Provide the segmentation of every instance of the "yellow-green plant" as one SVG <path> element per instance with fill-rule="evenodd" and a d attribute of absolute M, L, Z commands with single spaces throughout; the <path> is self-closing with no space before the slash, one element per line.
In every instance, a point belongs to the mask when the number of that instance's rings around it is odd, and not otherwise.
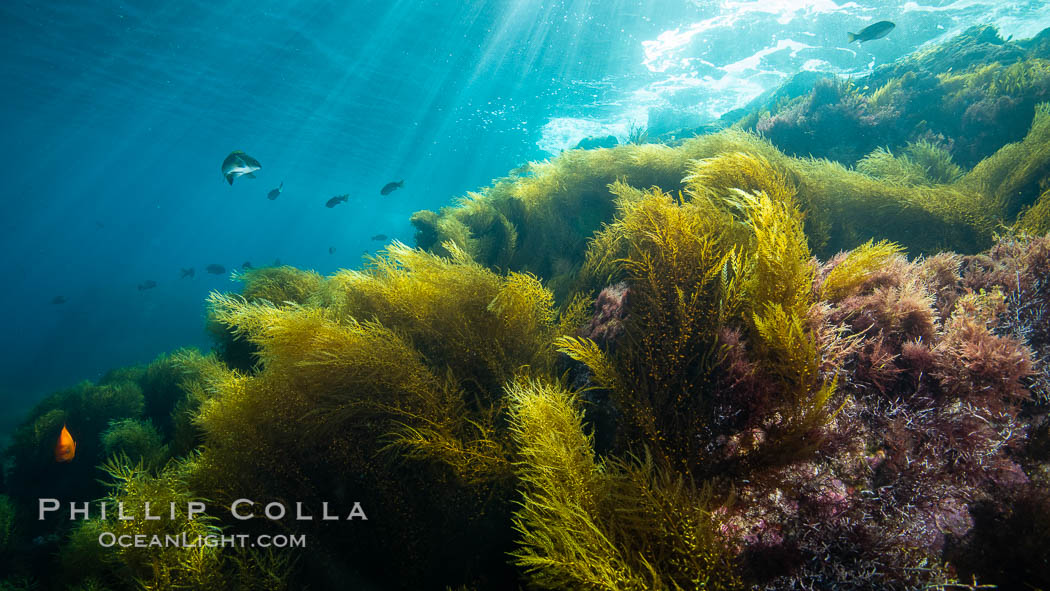
<path fill-rule="evenodd" d="M 646 445 L 660 466 L 671 466 L 688 474 L 705 465 L 704 441 L 718 426 L 711 424 L 711 406 L 717 394 L 718 370 L 723 354 L 723 331 L 747 329 L 757 364 L 780 393 L 780 422 L 766 425 L 774 434 L 769 447 L 786 458 L 802 450 L 799 439 L 817 429 L 827 417 L 826 406 L 835 387 L 819 377 L 820 354 L 807 319 L 813 301 L 813 271 L 799 213 L 785 175 L 776 175 L 760 160 L 744 155 L 729 157 L 751 166 L 751 178 L 759 177 L 777 198 L 724 187 L 726 175 L 709 174 L 707 170 L 733 170 L 723 162 L 698 162 L 689 181 L 690 199 L 677 199 L 657 189 L 642 192 L 620 183 L 613 185 L 620 214 L 593 239 L 587 258 L 587 268 L 610 281 L 625 279 L 630 287 L 630 313 L 625 322 L 626 335 L 612 355 L 586 339 L 564 338 L 558 341 L 561 350 L 589 367 L 596 382 L 611 391 L 625 418 L 619 437 L 621 446 Z"/>
<path fill-rule="evenodd" d="M 1016 225 L 1017 229 L 1033 235 L 1043 235 L 1050 232 L 1050 187 L 1043 192 L 1035 203 L 1021 214 Z"/>
<path fill-rule="evenodd" d="M 206 357 L 194 348 L 185 348 L 159 356 L 146 367 L 138 381 L 142 388 L 144 401 L 144 414 L 167 440 L 173 435 L 173 410 L 183 402 L 187 395 L 185 386 L 188 378 L 195 374 L 199 366 L 205 362 Z"/>
<path fill-rule="evenodd" d="M 742 303 L 741 274 L 744 264 L 741 242 L 745 232 L 729 211 L 716 207 L 710 199 L 698 198 L 684 203 L 658 189 L 638 193 L 620 182 L 611 189 L 618 194 L 619 217 L 594 238 L 588 257 L 588 267 L 612 280 L 627 279 L 631 286 L 632 313 L 629 317 L 628 335 L 635 335 L 618 361 L 608 359 L 585 340 L 563 338 L 559 343 L 561 350 L 588 364 L 606 387 L 612 389 L 634 433 L 623 433 L 629 438 L 642 437 L 662 459 L 676 462 L 696 457 L 697 438 L 693 435 L 705 419 L 696 399 L 718 360 L 717 330 L 737 314 Z"/>
<path fill-rule="evenodd" d="M 555 360 L 550 342 L 557 325 L 552 296 L 533 275 L 518 273 L 498 275 L 476 263 L 467 253 L 451 243 L 446 244 L 450 257 L 438 257 L 394 242 L 362 270 L 341 271 L 330 278 L 326 287 L 326 307 L 340 317 L 376 321 L 405 335 L 433 367 L 451 369 L 477 395 L 492 396 L 524 364 L 539 370 L 550 368 Z"/>
<path fill-rule="evenodd" d="M 797 179 L 794 173 L 783 165 L 787 161 L 783 158 L 771 160 L 758 153 L 732 152 L 691 162 L 687 169 L 689 173 L 684 179 L 689 193 L 694 196 L 708 195 L 725 200 L 733 200 L 735 191 L 743 191 L 749 193 L 764 193 L 776 202 L 792 200 L 797 194 Z"/>
<path fill-rule="evenodd" d="M 886 241 L 873 242 L 869 241 L 852 250 L 839 262 L 831 270 L 821 283 L 821 295 L 824 300 L 839 301 L 852 294 L 872 273 L 881 269 L 894 258 L 902 254 L 903 248 L 897 244 Z"/>
<path fill-rule="evenodd" d="M 856 170 L 869 176 L 890 182 L 908 185 L 929 184 L 929 179 L 926 172 L 926 168 L 905 155 L 897 156 L 887 149 L 880 147 L 860 160 L 856 166 Z"/>
<path fill-rule="evenodd" d="M 934 253 L 944 250 L 971 252 L 990 246 L 997 223 L 996 211 L 990 208 L 983 193 L 963 185 L 910 186 L 882 181 L 830 161 L 809 159 L 795 162 L 800 180 L 798 200 L 807 218 L 806 226 L 810 233 L 810 243 L 820 256 L 829 256 L 837 251 L 850 249 L 871 239 L 886 239 L 899 243 L 913 253 Z M 818 241 L 811 228 L 826 228 L 827 241 Z"/>
<path fill-rule="evenodd" d="M 296 268 L 287 266 L 253 268 L 234 275 L 235 279 L 244 283 L 242 294 L 248 300 L 264 300 L 279 304 L 286 302 L 304 303 L 321 287 L 322 277 L 315 272 Z"/>
<path fill-rule="evenodd" d="M 305 304 L 310 298 L 315 296 L 323 283 L 322 277 L 315 272 L 288 266 L 254 268 L 234 275 L 233 278 L 244 283 L 241 295 L 251 301 L 267 301 L 279 305 L 287 303 Z M 207 330 L 215 339 L 219 356 L 231 367 L 244 371 L 252 370 L 255 362 L 255 351 L 250 344 L 230 334 L 225 326 L 213 318 L 208 317 Z"/>
<path fill-rule="evenodd" d="M 970 69 L 959 73 L 954 72 L 942 73 L 938 77 L 946 94 L 953 96 L 975 91 L 991 96 L 1007 95 L 1017 97 L 1029 94 L 1033 87 L 1047 82 L 1050 78 L 1050 60 L 1039 58 L 1028 58 L 1009 65 L 1004 65 L 998 62 L 977 65 Z"/>
<path fill-rule="evenodd" d="M 214 353 L 205 356 L 195 349 L 182 349 L 174 353 L 168 358 L 178 375 L 178 385 L 181 395 L 175 404 L 169 410 L 171 428 L 170 449 L 173 456 L 184 456 L 202 443 L 202 434 L 194 422 L 197 412 L 203 402 L 211 398 L 215 392 L 215 384 L 219 383 L 226 374 L 227 369 Z"/>
<path fill-rule="evenodd" d="M 932 183 L 952 183 L 960 179 L 964 175 L 964 170 L 953 162 L 951 154 L 943 148 L 925 140 L 921 140 L 917 142 L 909 142 L 904 151 L 905 155 L 914 163 L 922 168 L 925 177 Z"/>
<path fill-rule="evenodd" d="M 124 514 L 137 516 L 132 520 L 117 519 L 110 510 L 103 530 L 116 535 L 143 536 L 146 541 L 158 535 L 161 543 L 144 547 L 136 545 L 114 547 L 109 557 L 112 568 L 126 580 L 134 580 L 143 589 L 202 588 L 220 588 L 230 584 L 228 573 L 224 571 L 223 548 L 203 543 L 204 539 L 221 533 L 214 518 L 202 513 L 190 519 L 187 512 L 190 502 L 203 502 L 186 486 L 185 477 L 192 461 L 171 463 L 161 474 L 154 475 L 140 463 L 134 464 L 125 456 L 117 455 L 103 463 L 102 468 L 110 478 L 110 495 L 106 498 L 111 508 L 122 502 Z M 165 536 L 177 536 L 200 542 L 195 548 L 163 543 Z M 166 518 L 155 520 L 143 519 L 147 502 L 155 513 L 162 508 Z M 98 530 L 98 525 L 84 525 L 91 531 Z M 168 511 L 175 511 L 175 519 L 169 519 Z"/>
<path fill-rule="evenodd" d="M 789 195 L 777 201 L 762 193 L 751 195 L 741 192 L 739 196 L 747 213 L 748 225 L 754 234 L 749 277 L 745 278 L 744 288 L 749 298 L 747 308 L 759 364 L 781 389 L 781 395 L 786 405 L 780 422 L 767 424 L 775 439 L 762 451 L 766 458 L 790 462 L 794 455 L 815 449 L 814 433 L 830 417 L 827 406 L 835 388 L 834 381 L 824 382 L 819 374 L 820 352 L 808 322 L 809 311 L 814 302 L 812 290 L 813 270 L 799 211 Z"/>
<path fill-rule="evenodd" d="M 1041 191 L 1047 188 L 1050 165 L 1050 104 L 1042 103 L 1037 105 L 1030 130 L 1022 141 L 1005 145 L 995 153 L 979 163 L 961 179 L 960 184 L 971 190 L 988 196 L 988 206 L 1006 222 L 1012 222 L 1025 206 L 1034 202 Z"/>
<path fill-rule="evenodd" d="M 894 240 L 916 255 L 949 249 L 970 252 L 989 246 L 1004 208 L 996 205 L 995 184 L 956 180 L 961 172 L 945 151 L 923 141 L 908 145 L 900 156 L 878 151 L 860 165 L 865 174 L 825 160 L 788 157 L 760 137 L 731 129 L 683 141 L 679 146 L 630 145 L 608 150 L 573 150 L 547 162 L 529 165 L 530 174 L 509 176 L 439 212 L 419 212 L 413 217 L 419 246 L 440 254 L 451 254 L 441 246 L 449 241 L 473 256 L 480 264 L 505 270 L 528 271 L 543 277 L 560 300 L 601 287 L 579 281 L 577 276 L 590 270 L 581 258 L 585 242 L 615 217 L 621 195 L 610 194 L 607 187 L 617 182 L 640 189 L 654 186 L 672 193 L 692 185 L 720 194 L 764 191 L 776 202 L 781 198 L 777 191 L 793 195 L 802 213 L 811 250 L 824 257 L 874 239 Z"/>
<path fill-rule="evenodd" d="M 306 303 L 278 303 L 215 293 L 210 300 L 212 319 L 256 350 L 257 367 L 249 373 L 229 369 L 207 379 L 209 394 L 202 402 L 195 421 L 203 433 L 203 451 L 195 461 L 190 480 L 194 489 L 224 503 L 250 490 L 257 496 L 277 496 L 311 502 L 331 501 L 330 488 L 344 489 L 339 474 L 356 474 L 352 494 L 384 521 L 383 536 L 362 537 L 352 544 L 341 538 L 337 544 L 347 552 L 397 548 L 407 578 L 420 577 L 431 567 L 437 535 L 452 523 L 465 527 L 484 513 L 507 514 L 511 486 L 510 444 L 506 431 L 502 390 L 507 380 L 522 373 L 546 374 L 554 371 L 554 339 L 565 327 L 565 315 L 556 314 L 552 295 L 535 277 L 522 273 L 497 274 L 479 265 L 454 243 L 445 244 L 449 257 L 438 256 L 394 242 L 357 271 L 341 271 L 325 280 Z M 565 309 L 578 323 L 579 304 Z M 416 494 L 422 486 L 429 495 Z"/>
<path fill-rule="evenodd" d="M 868 97 L 868 104 L 875 109 L 879 109 L 891 107 L 894 98 L 903 89 L 905 78 L 892 78 L 884 84 L 870 93 Z M 909 73 L 913 78 L 915 74 Z"/>
<path fill-rule="evenodd" d="M 192 515 L 188 513 L 191 502 L 207 507 L 207 501 L 190 490 L 187 478 L 195 470 L 196 456 L 173 462 L 157 473 L 140 462 L 134 463 L 124 454 L 116 454 L 101 464 L 101 468 L 109 477 L 110 492 L 103 500 L 109 507 L 106 520 L 86 520 L 78 523 L 62 553 L 62 561 L 69 573 L 83 577 L 90 574 L 88 580 L 105 579 L 123 582 L 127 587 L 147 590 L 236 588 L 247 589 L 285 589 L 294 567 L 294 554 L 288 550 L 281 556 L 248 548 L 228 548 L 215 542 L 224 532 L 219 519 L 207 512 Z M 101 532 L 118 536 L 139 536 L 146 544 L 116 545 L 103 551 L 99 545 Z M 132 515 L 135 519 L 121 519 L 114 515 L 114 508 L 119 506 L 124 515 Z M 163 516 L 160 520 L 145 519 L 147 503 L 151 514 Z M 188 545 L 171 543 L 172 538 L 184 541 Z"/>
<path fill-rule="evenodd" d="M 444 255 L 452 254 L 442 246 L 450 241 L 484 266 L 538 274 L 559 297 L 568 296 L 577 286 L 575 276 L 582 262 L 576 253 L 582 253 L 591 234 L 615 214 L 615 205 L 607 186 L 619 180 L 637 187 L 655 186 L 668 191 L 680 191 L 690 161 L 727 152 L 746 151 L 765 156 L 777 154 L 774 148 L 753 135 L 734 130 L 720 133 L 691 139 L 674 148 L 656 144 L 628 144 L 609 149 L 568 151 L 549 161 L 528 164 L 525 174 L 513 174 L 437 213 L 426 211 L 418 212 L 411 218 L 417 230 L 417 244 L 422 248 Z"/>
<path fill-rule="evenodd" d="M 498 471 L 504 453 L 493 440 L 501 385 L 524 366 L 540 372 L 553 366 L 554 352 L 551 343 L 558 326 L 551 295 L 531 276 L 513 273 L 501 276 L 482 268 L 451 243 L 452 258 L 442 258 L 394 243 L 362 270 L 340 272 L 328 279 L 320 294 L 325 307 L 281 306 L 215 294 L 211 299 L 213 317 L 258 347 L 263 371 L 256 380 L 234 374 L 214 388 L 224 394 L 205 403 L 198 419 L 212 446 L 238 456 L 237 447 L 249 450 L 268 446 L 267 438 L 284 431 L 297 438 L 296 427 L 303 419 L 324 437 L 360 416 L 388 417 L 381 428 L 396 435 L 390 441 L 413 454 L 432 454 L 456 466 L 463 476 Z M 244 420 L 266 410 L 267 401 L 255 399 L 257 386 L 293 391 L 283 396 L 285 417 L 293 423 L 275 429 L 267 416 Z M 251 445 L 237 445 L 248 435 Z"/>
<path fill-rule="evenodd" d="M 169 448 L 163 442 L 160 434 L 149 420 L 145 421 L 134 419 L 122 419 L 111 422 L 108 428 L 101 435 L 101 440 L 104 453 L 108 456 L 122 454 L 150 468 L 160 467 L 169 457 Z"/>
<path fill-rule="evenodd" d="M 522 544 L 512 555 L 534 586 L 547 589 L 587 589 L 632 590 L 701 588 L 706 589 L 734 589 L 742 586 L 733 573 L 729 551 L 720 536 L 707 493 L 699 492 L 689 481 L 657 467 L 650 459 L 603 463 L 596 459 L 591 438 L 583 430 L 583 418 L 574 395 L 558 386 L 531 380 L 517 380 L 508 385 L 511 427 L 518 451 L 515 467 L 521 481 L 522 499 L 514 520 Z"/>

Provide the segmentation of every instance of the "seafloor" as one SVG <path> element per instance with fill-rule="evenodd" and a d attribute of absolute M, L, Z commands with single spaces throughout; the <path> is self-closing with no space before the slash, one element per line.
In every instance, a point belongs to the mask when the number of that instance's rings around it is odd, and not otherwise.
<path fill-rule="evenodd" d="M 1028 41 L 1006 41 L 982 26 L 854 81 L 804 74 L 706 129 L 682 131 L 652 143 L 569 151 L 548 162 L 531 164 L 444 209 L 415 213 L 417 249 L 394 242 L 363 267 L 326 277 L 287 266 L 246 271 L 241 294 L 214 294 L 208 302 L 214 351 L 181 350 L 50 395 L 27 416 L 6 451 L 0 492 L 0 589 L 937 589 L 1050 589 L 1050 236 L 1050 30 Z M 305 534 L 305 549 L 100 547 L 99 534 L 208 534 Z M 226 507 L 239 498 L 347 516 L 358 501 L 368 520 L 233 519 Z M 165 518 L 124 520 L 93 505 L 90 519 L 36 518 L 39 497 L 78 502 L 101 498 L 140 518 L 148 501 Z M 74 461 L 56 464 L 54 447 L 64 424 L 78 441 Z M 206 503 L 205 515 L 186 520 L 190 501 Z"/>

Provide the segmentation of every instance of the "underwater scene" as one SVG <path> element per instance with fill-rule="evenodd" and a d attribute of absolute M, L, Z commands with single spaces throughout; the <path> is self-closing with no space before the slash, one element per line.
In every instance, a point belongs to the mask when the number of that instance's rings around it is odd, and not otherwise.
<path fill-rule="evenodd" d="M 0 349 L 0 591 L 267 590 L 1050 590 L 1050 3 L 1033 0 L 551 0 L 301 1 L 7 0 L 0 4 L 4 206 L 0 239 L 7 323 Z"/>

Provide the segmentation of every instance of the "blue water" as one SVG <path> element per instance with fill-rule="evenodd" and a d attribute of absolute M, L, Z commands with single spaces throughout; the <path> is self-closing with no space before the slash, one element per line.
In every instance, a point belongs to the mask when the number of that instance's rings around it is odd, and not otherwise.
<path fill-rule="evenodd" d="M 589 135 L 626 135 L 632 126 L 700 125 L 804 69 L 859 74 L 976 23 L 996 23 L 1006 35 L 1029 36 L 1050 23 L 1047 3 L 967 0 L 927 2 L 772 0 L 754 2 L 624 1 L 282 1 L 180 2 L 80 0 L 73 2 L 6 0 L 0 6 L 0 125 L 6 141 L 0 143 L 2 304 L 6 320 L 0 352 L 0 417 L 9 424 L 23 408 L 47 392 L 181 346 L 210 347 L 203 326 L 204 299 L 211 290 L 236 290 L 228 275 L 208 275 L 203 267 L 214 262 L 232 270 L 247 260 L 260 267 L 275 260 L 324 273 L 359 264 L 362 253 L 381 246 L 368 238 L 379 233 L 412 244 L 411 212 L 440 207 L 528 160 L 546 158 Z M 233 149 L 245 150 L 263 164 L 257 178 L 224 183 L 219 163 Z M 899 27 L 881 44 L 846 47 L 845 33 L 887 16 Z M 381 198 L 380 186 L 403 178 L 405 188 Z M 349 192 L 349 202 L 332 209 L 323 207 L 328 197 Z M 283 181 L 285 192 L 274 202 L 266 193 Z M 195 279 L 179 279 L 181 267 L 195 267 Z M 156 289 L 137 290 L 144 280 L 157 281 Z"/>

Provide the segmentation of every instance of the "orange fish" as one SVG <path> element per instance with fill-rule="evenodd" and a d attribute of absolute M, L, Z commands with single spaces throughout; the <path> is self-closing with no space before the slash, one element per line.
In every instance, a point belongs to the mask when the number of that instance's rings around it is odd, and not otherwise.
<path fill-rule="evenodd" d="M 55 460 L 58 462 L 69 462 L 74 458 L 76 446 L 76 443 L 67 428 L 64 424 L 55 447 Z"/>

